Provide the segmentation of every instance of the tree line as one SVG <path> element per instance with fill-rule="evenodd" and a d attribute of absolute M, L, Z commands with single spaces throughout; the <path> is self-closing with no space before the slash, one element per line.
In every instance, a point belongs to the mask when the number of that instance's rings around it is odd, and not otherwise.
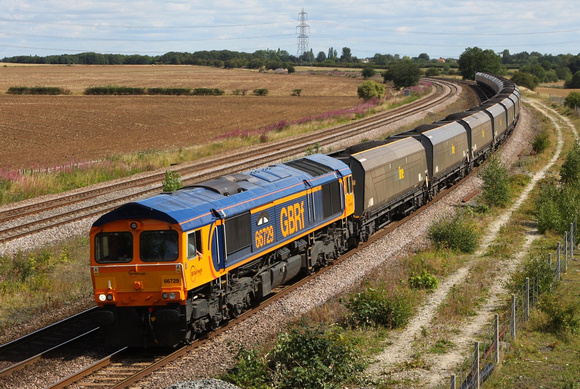
<path fill-rule="evenodd" d="M 399 72 L 413 73 L 413 80 L 417 72 L 416 67 L 427 68 L 427 76 L 436 76 L 442 74 L 451 75 L 460 74 L 465 79 L 473 79 L 476 71 L 484 71 L 505 76 L 509 70 L 516 70 L 513 79 L 518 85 L 525 86 L 533 90 L 539 83 L 565 81 L 566 88 L 580 88 L 580 55 L 564 54 L 554 55 L 535 52 L 523 52 L 512 54 L 507 49 L 500 53 L 475 47 L 465 49 L 458 60 L 451 58 L 430 58 L 428 54 L 422 53 L 415 57 L 376 53 L 373 57 L 362 60 L 353 55 L 350 47 L 343 47 L 340 52 L 332 46 L 326 51 L 320 51 L 316 56 L 311 49 L 299 57 L 290 54 L 284 50 L 259 50 L 251 53 L 223 50 L 200 51 L 191 53 L 185 52 L 170 52 L 157 56 L 140 55 L 104 54 L 91 52 L 45 56 L 23 56 L 5 57 L 1 61 L 13 63 L 105 65 L 142 65 L 165 64 L 212 66 L 222 68 L 277 69 L 282 67 L 293 73 L 295 65 L 302 64 L 325 67 L 343 67 L 383 69 L 387 70 L 385 81 L 394 79 Z M 405 68 L 412 64 L 411 70 Z"/>

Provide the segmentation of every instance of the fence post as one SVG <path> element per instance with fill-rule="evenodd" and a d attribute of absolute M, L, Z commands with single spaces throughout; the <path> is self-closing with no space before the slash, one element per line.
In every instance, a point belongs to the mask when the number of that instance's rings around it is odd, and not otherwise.
<path fill-rule="evenodd" d="M 548 257 L 549 269 L 551 269 L 552 257 L 552 253 L 549 253 Z"/>
<path fill-rule="evenodd" d="M 512 338 L 512 340 L 515 340 L 516 336 L 516 298 L 515 294 L 512 294 L 511 305 L 511 320 L 510 331 Z"/>
<path fill-rule="evenodd" d="M 529 300 L 530 294 L 529 277 L 526 277 L 525 288 L 525 296 L 524 311 L 525 321 L 528 321 L 529 317 L 529 306 L 530 308 Z"/>
<path fill-rule="evenodd" d="M 453 374 L 451 376 L 451 384 L 450 388 L 452 389 L 456 389 L 456 376 L 457 375 Z"/>
<path fill-rule="evenodd" d="M 565 232 L 564 241 L 564 259 L 562 268 L 562 272 L 566 272 L 567 270 L 568 249 L 568 231 Z"/>
<path fill-rule="evenodd" d="M 476 342 L 475 343 L 475 368 L 476 366 L 475 376 L 476 388 L 479 389 L 480 387 L 480 361 L 479 348 L 480 342 L 478 341 Z"/>
<path fill-rule="evenodd" d="M 556 279 L 559 283 L 560 279 L 560 275 L 561 263 L 560 256 L 561 242 L 558 242 L 558 249 L 556 267 Z"/>
<path fill-rule="evenodd" d="M 575 238 L 574 223 L 570 223 L 570 260 L 573 260 L 573 252 L 574 250 Z"/>
<path fill-rule="evenodd" d="M 499 350 L 500 346 L 499 341 L 499 316 L 500 315 L 496 314 L 494 316 L 495 320 L 494 327 L 495 328 L 494 333 L 494 340 L 496 347 L 494 358 L 494 364 L 497 366 L 499 363 Z"/>

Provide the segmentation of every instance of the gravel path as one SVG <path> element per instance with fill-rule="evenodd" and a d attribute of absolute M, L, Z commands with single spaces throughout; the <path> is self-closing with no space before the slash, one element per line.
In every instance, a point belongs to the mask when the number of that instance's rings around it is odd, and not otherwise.
<path fill-rule="evenodd" d="M 464 282 L 476 261 L 472 261 L 442 282 L 436 292 L 431 295 L 404 331 L 377 357 L 377 361 L 368 368 L 367 373 L 373 380 L 380 376 L 387 376 L 394 380 L 412 380 L 417 387 L 435 387 L 442 384 L 451 376 L 453 369 L 463 361 L 466 350 L 470 350 L 482 329 L 491 322 L 496 308 L 501 304 L 506 292 L 504 286 L 528 251 L 531 244 L 538 236 L 537 230 L 529 229 L 523 246 L 518 254 L 507 265 L 496 279 L 492 282 L 488 300 L 461 329 L 460 333 L 453 337 L 455 348 L 447 353 L 430 358 L 427 363 L 430 367 L 429 371 L 422 369 L 406 370 L 398 373 L 397 368 L 403 363 L 412 359 L 416 351 L 413 347 L 413 341 L 420 337 L 420 333 L 425 329 L 430 333 L 431 321 L 437 309 L 444 300 L 453 286 Z M 474 257 L 482 257 L 499 232 L 500 228 L 508 222 L 513 212 L 517 210 L 528 197 L 530 192 L 559 158 L 563 147 L 562 131 L 556 120 L 552 119 L 558 133 L 558 144 L 556 152 L 547 165 L 537 172 L 512 206 L 497 218 L 489 227 Z M 501 151 L 503 162 L 513 163 L 517 156 L 513 154 L 522 148 L 517 146 L 523 141 L 523 145 L 529 137 L 522 137 L 530 127 L 530 113 L 523 108 L 517 131 Z M 528 102 L 541 111 L 547 106 L 528 99 Z M 568 121 L 568 124 L 577 137 L 574 126 Z"/>

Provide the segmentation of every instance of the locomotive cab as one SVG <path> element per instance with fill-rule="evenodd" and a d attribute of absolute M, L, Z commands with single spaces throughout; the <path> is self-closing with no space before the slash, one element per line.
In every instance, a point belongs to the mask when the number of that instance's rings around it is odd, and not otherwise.
<path fill-rule="evenodd" d="M 95 302 L 100 309 L 94 314 L 94 318 L 111 343 L 140 347 L 159 344 L 174 346 L 187 336 L 184 332 L 187 327 L 187 292 L 202 279 L 202 264 L 204 260 L 204 251 L 203 239 L 208 240 L 209 228 L 202 228 L 185 233 L 176 225 L 151 219 L 113 221 L 91 229 L 91 275 L 93 282 Z"/>

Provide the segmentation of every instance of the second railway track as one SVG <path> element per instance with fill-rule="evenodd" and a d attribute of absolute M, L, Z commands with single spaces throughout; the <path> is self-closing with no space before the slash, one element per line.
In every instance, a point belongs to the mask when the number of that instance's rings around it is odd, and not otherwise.
<path fill-rule="evenodd" d="M 294 156 L 304 151 L 306 146 L 316 144 L 324 147 L 341 140 L 368 132 L 379 127 L 387 125 L 415 112 L 426 110 L 457 93 L 458 87 L 450 82 L 438 80 L 433 83 L 435 89 L 428 97 L 403 106 L 343 125 L 305 134 L 275 142 L 268 143 L 261 154 L 255 156 L 256 150 L 243 150 L 215 158 L 186 164 L 177 165 L 172 169 L 180 173 L 184 184 L 191 184 L 244 169 L 251 169 Z M 0 212 L 0 243 L 7 242 L 84 218 L 91 217 L 110 210 L 125 202 L 159 192 L 165 171 L 158 171 L 151 174 L 141 175 L 69 194 L 64 194 L 53 199 L 10 208 Z M 91 201 L 89 205 L 82 204 Z"/>

